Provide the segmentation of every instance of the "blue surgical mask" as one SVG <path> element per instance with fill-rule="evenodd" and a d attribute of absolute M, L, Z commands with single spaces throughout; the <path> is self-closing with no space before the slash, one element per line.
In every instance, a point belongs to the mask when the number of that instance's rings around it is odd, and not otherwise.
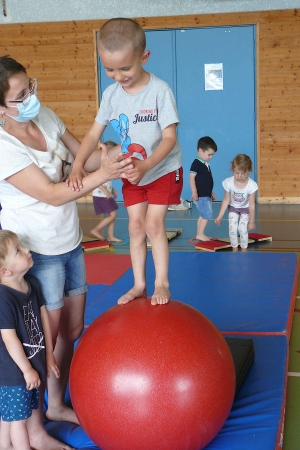
<path fill-rule="evenodd" d="M 16 121 L 21 122 L 26 122 L 31 120 L 35 118 L 38 114 L 40 110 L 40 102 L 35 94 L 31 95 L 30 99 L 26 104 L 20 103 L 17 107 L 19 112 L 19 116 L 11 116 L 7 114 L 5 114 Z"/>

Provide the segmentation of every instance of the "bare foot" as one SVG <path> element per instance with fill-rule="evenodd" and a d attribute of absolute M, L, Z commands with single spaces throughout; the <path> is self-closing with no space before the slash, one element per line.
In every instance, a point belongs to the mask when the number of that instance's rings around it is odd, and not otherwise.
<path fill-rule="evenodd" d="M 64 406 L 58 409 L 53 409 L 53 408 L 50 410 L 48 409 L 45 415 L 48 420 L 55 421 L 66 421 L 74 423 L 78 425 L 80 425 L 74 410 L 64 405 Z"/>
<path fill-rule="evenodd" d="M 170 292 L 166 287 L 162 286 L 158 287 L 156 287 L 153 295 L 151 299 L 151 303 L 152 305 L 165 304 L 169 302 L 170 296 Z"/>
<path fill-rule="evenodd" d="M 122 242 L 122 240 L 113 236 L 111 237 L 107 237 L 107 240 L 110 242 Z"/>
<path fill-rule="evenodd" d="M 247 248 L 243 248 L 242 247 L 241 252 L 247 252 Z"/>
<path fill-rule="evenodd" d="M 138 288 L 134 286 L 133 288 L 128 291 L 125 295 L 121 296 L 118 300 L 118 304 L 125 304 L 135 299 L 136 298 L 142 297 L 146 297 L 147 293 L 145 288 L 141 289 Z"/>
<path fill-rule="evenodd" d="M 39 433 L 32 435 L 34 436 L 29 436 L 30 438 L 30 444 L 32 448 L 32 450 L 74 450 L 74 448 L 69 446 L 50 436 L 46 431 L 44 432 L 39 434 Z"/>
<path fill-rule="evenodd" d="M 201 241 L 207 241 L 211 240 L 211 238 L 204 235 L 198 236 L 197 234 L 196 239 L 197 239 Z"/>
<path fill-rule="evenodd" d="M 232 247 L 232 252 L 238 252 L 238 247 Z"/>
<path fill-rule="evenodd" d="M 90 229 L 90 234 L 100 240 L 105 241 L 105 239 L 103 235 L 102 235 L 94 229 L 92 229 L 91 231 Z"/>

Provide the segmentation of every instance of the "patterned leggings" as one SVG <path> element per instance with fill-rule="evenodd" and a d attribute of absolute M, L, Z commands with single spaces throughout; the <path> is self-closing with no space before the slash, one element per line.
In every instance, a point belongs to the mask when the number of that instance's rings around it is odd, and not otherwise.
<path fill-rule="evenodd" d="M 244 213 L 238 214 L 234 212 L 229 212 L 229 234 L 231 246 L 234 248 L 238 247 L 238 230 L 240 237 L 240 246 L 244 249 L 248 247 L 248 232 L 249 214 Z"/>

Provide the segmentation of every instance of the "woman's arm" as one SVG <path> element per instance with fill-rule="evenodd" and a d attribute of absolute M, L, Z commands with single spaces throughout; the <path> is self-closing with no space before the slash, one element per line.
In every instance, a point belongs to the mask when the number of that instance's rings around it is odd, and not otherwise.
<path fill-rule="evenodd" d="M 60 138 L 63 143 L 70 152 L 72 155 L 74 159 L 75 159 L 78 153 L 81 143 L 68 129 L 66 129 L 64 134 Z M 98 169 L 99 169 L 100 165 L 101 156 L 101 152 L 99 149 L 95 149 L 91 156 L 89 157 L 87 162 L 84 167 L 84 170 L 88 172 L 92 172 Z M 110 157 L 112 156 L 110 153 Z M 120 148 L 119 151 L 121 151 Z"/>
<path fill-rule="evenodd" d="M 75 160 L 78 153 L 81 144 L 79 140 L 67 129 L 66 129 L 64 134 L 61 136 L 61 140 L 72 155 Z M 84 166 L 84 171 L 89 172 L 87 173 L 93 172 L 98 169 L 99 169 L 100 165 L 101 157 L 101 150 L 96 148 L 88 159 Z M 108 154 L 111 159 L 115 154 L 122 152 L 121 151 L 121 146 L 119 145 L 107 150 Z M 67 185 L 68 185 L 68 180 L 66 181 Z M 103 144 L 100 145 L 103 147 Z M 96 141 L 99 142 L 99 140 Z"/>
<path fill-rule="evenodd" d="M 64 133 L 61 137 L 60 139 L 68 150 L 69 150 L 73 157 L 75 159 L 80 147 L 80 141 L 66 128 L 65 132 Z"/>
<path fill-rule="evenodd" d="M 16 329 L 2 329 L 1 332 L 2 338 L 6 348 L 9 354 L 13 360 L 23 373 L 25 380 L 27 389 L 30 390 L 39 386 L 40 382 L 39 376 L 35 369 L 31 365 L 25 353 L 22 345 L 16 333 Z"/>
<path fill-rule="evenodd" d="M 80 149 L 77 149 L 77 154 L 73 166 L 72 171 L 66 183 L 66 186 L 72 189 L 77 191 L 82 188 L 82 180 L 86 175 L 86 171 L 87 169 L 86 164 L 96 147 L 106 127 L 105 125 L 101 125 L 96 122 L 94 122 L 91 128 L 87 133 L 83 139 L 80 145 Z"/>
<path fill-rule="evenodd" d="M 121 177 L 124 172 L 124 168 L 133 166 L 130 158 L 122 160 L 122 152 L 109 159 L 106 148 L 103 148 L 101 156 L 101 163 L 100 168 L 86 177 L 82 180 L 83 188 L 79 191 L 74 191 L 70 189 L 66 189 L 66 184 L 63 182 L 57 183 L 53 183 L 41 169 L 33 163 L 22 170 L 7 178 L 6 181 L 27 195 L 40 201 L 53 206 L 59 206 L 79 198 L 89 193 L 100 185 L 104 183 Z"/>

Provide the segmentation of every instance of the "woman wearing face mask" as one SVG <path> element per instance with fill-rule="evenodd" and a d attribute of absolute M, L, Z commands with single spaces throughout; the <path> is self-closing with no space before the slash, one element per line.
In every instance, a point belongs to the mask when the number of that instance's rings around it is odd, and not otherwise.
<path fill-rule="evenodd" d="M 125 167 L 131 164 L 131 160 L 120 161 L 121 153 L 109 160 L 105 148 L 101 156 L 99 151 L 95 151 L 85 167 L 88 172 L 96 170 L 83 180 L 83 188 L 78 192 L 66 188 L 65 183 L 80 144 L 54 112 L 48 108 L 41 106 L 37 96 L 37 80 L 28 76 L 24 67 L 12 58 L 3 55 L 0 59 L 0 196 L 2 207 L 1 224 L 3 229 L 8 229 L 18 234 L 23 245 L 30 248 L 34 262 L 31 273 L 38 278 L 42 286 L 50 321 L 53 342 L 55 346 L 55 356 L 60 368 L 61 377 L 57 379 L 51 376 L 48 381 L 48 409 L 46 415 L 49 420 L 60 420 L 78 423 L 74 411 L 66 406 L 63 401 L 73 352 L 73 344 L 82 332 L 86 292 L 87 288 L 83 255 L 81 248 L 81 234 L 75 200 L 88 193 L 103 183 L 120 177 Z M 45 430 L 42 419 L 42 408 L 38 413 L 34 412 L 28 423 L 31 447 L 38 450 L 61 450 L 70 448 L 49 437 Z"/>

